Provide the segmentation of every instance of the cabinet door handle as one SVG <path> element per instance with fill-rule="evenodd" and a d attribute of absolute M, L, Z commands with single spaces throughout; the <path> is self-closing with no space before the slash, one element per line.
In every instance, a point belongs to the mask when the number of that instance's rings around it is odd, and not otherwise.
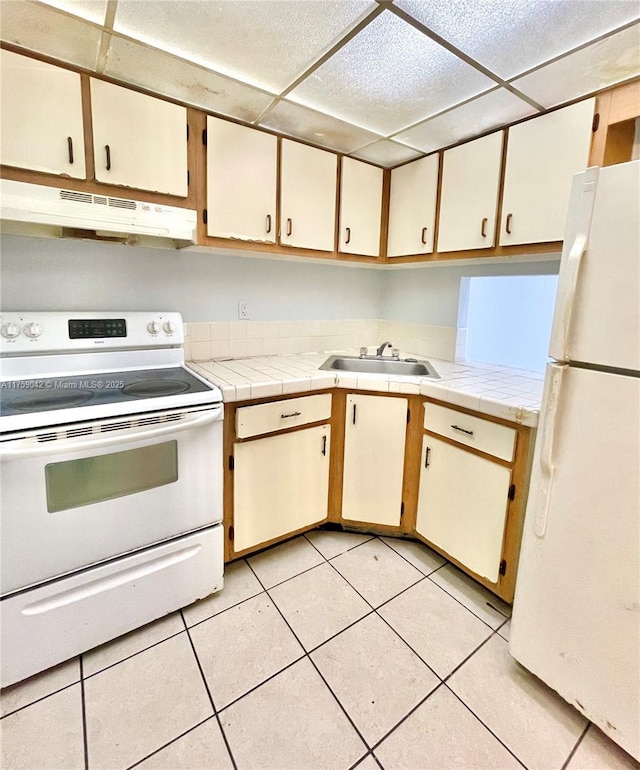
<path fill-rule="evenodd" d="M 292 413 L 286 414 L 281 414 L 281 419 L 285 419 L 300 416 L 302 412 L 297 411 Z"/>
<path fill-rule="evenodd" d="M 426 447 L 425 456 L 425 462 L 424 467 L 427 468 L 429 467 L 429 461 L 430 447 Z"/>
<path fill-rule="evenodd" d="M 509 213 L 506 218 L 506 225 L 505 223 L 507 235 L 512 233 L 511 227 L 511 223 L 513 215 Z"/>
<path fill-rule="evenodd" d="M 481 237 L 486 238 L 487 236 L 486 230 L 486 226 L 488 222 L 488 217 L 487 219 L 486 217 L 482 219 L 481 228 Z"/>
<path fill-rule="evenodd" d="M 426 237 L 428 227 L 423 227 L 422 230 L 421 237 L 421 241 L 423 245 L 426 245 L 427 242 Z"/>
<path fill-rule="evenodd" d="M 321 452 L 323 456 L 326 456 L 327 439 L 327 435 L 323 435 L 322 440 L 322 448 Z"/>
<path fill-rule="evenodd" d="M 455 430 L 462 432 L 473 437 L 474 433 L 472 430 L 465 429 L 456 425 L 451 425 L 450 427 Z"/>
<path fill-rule="evenodd" d="M 111 154 L 110 147 L 109 145 L 105 145 L 106 159 L 106 169 L 108 172 L 111 168 Z"/>
<path fill-rule="evenodd" d="M 349 244 L 351 239 L 351 229 L 350 227 L 346 227 L 346 235 L 345 244 Z"/>
<path fill-rule="evenodd" d="M 73 142 L 73 140 L 71 136 L 67 137 L 68 151 L 68 159 L 70 164 L 74 164 Z"/>
<path fill-rule="evenodd" d="M 266 214 L 266 233 L 270 233 L 271 232 L 272 222 L 272 218 L 270 214 Z"/>
<path fill-rule="evenodd" d="M 353 404 L 353 411 L 352 424 L 355 425 L 356 423 L 356 404 Z"/>
<path fill-rule="evenodd" d="M 287 237 L 292 235 L 292 220 L 291 218 L 287 218 L 287 226 L 286 233 Z"/>

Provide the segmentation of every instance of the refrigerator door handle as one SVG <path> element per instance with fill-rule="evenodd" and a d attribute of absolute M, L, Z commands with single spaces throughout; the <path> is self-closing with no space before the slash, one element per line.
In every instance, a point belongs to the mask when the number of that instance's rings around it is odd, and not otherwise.
<path fill-rule="evenodd" d="M 545 536 L 550 505 L 552 487 L 555 468 L 554 461 L 554 449 L 559 413 L 560 401 L 562 393 L 562 381 L 566 366 L 550 364 L 547 369 L 547 389 L 545 395 L 543 412 L 542 433 L 540 438 L 539 471 L 537 494 L 538 499 L 535 512 L 534 527 L 535 534 L 541 538 Z"/>
<path fill-rule="evenodd" d="M 568 349 L 569 335 L 582 259 L 587 249 L 599 171 L 599 167 L 593 167 L 582 173 L 584 177 L 580 188 L 579 204 L 572 196 L 571 206 L 578 205 L 575 232 L 571 245 L 562 266 L 559 278 L 550 346 L 550 355 L 560 361 L 568 361 L 570 357 Z M 573 184 L 577 184 L 576 178 Z"/>

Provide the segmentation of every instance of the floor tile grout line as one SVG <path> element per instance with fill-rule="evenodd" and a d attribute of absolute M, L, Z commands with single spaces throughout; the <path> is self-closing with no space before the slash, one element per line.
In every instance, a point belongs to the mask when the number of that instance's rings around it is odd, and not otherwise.
<path fill-rule="evenodd" d="M 493 630 L 477 647 L 449 672 L 446 677 L 443 678 L 443 682 L 445 683 L 472 657 L 495 636 L 497 635 L 497 631 Z"/>
<path fill-rule="evenodd" d="M 410 565 L 427 577 L 450 563 L 446 560 L 440 565 L 427 573 L 426 573 L 414 564 L 401 553 L 383 539 L 383 536 L 379 536 L 380 541 L 382 542 L 396 554 L 399 556 Z M 403 542 L 416 543 L 421 545 L 430 550 L 428 546 L 420 541 L 408 539 L 409 538 L 388 538 L 389 539 L 394 539 Z"/>
<path fill-rule="evenodd" d="M 81 683 L 81 679 L 79 677 L 78 679 L 53 691 L 35 699 L 4 714 L 0 718 L 0 722 L 5 719 L 38 703 L 52 696 Z M 22 682 L 18 682 L 16 685 L 22 684 Z M 24 681 L 28 680 L 21 680 Z"/>
<path fill-rule="evenodd" d="M 526 770 L 528 770 L 526 765 L 504 741 L 496 734 L 492 728 L 488 726 L 460 696 L 449 686 L 447 682 L 443 682 L 443 686 L 470 712 L 473 716 L 516 760 Z"/>
<path fill-rule="evenodd" d="M 357 770 L 361 765 L 369 756 L 373 756 L 372 752 L 369 748 L 365 754 L 357 759 L 352 765 L 348 766 L 348 770 Z"/>
<path fill-rule="evenodd" d="M 180 615 L 199 670 L 201 675 L 202 681 L 204 685 L 216 718 L 234 770 L 237 770 L 237 765 L 218 712 L 201 663 L 194 643 L 185 620 L 182 610 L 180 610 Z"/>
<path fill-rule="evenodd" d="M 127 770 L 131 770 L 175 743 L 200 727 L 215 718 L 215 714 L 213 714 L 189 728 L 174 738 L 159 747 L 127 767 Z"/>
<path fill-rule="evenodd" d="M 306 651 L 304 646 L 280 609 L 270 595 L 269 596 L 278 612 L 289 629 L 302 648 L 305 652 L 303 658 L 307 658 L 318 674 L 342 711 L 356 733 L 363 743 L 367 750 L 371 748 L 351 717 L 330 686 L 311 657 Z M 255 573 L 257 579 L 261 582 L 257 574 Z"/>
<path fill-rule="evenodd" d="M 577 750 L 583 741 L 592 723 L 588 721 L 584 729 L 581 734 L 578 738 L 574 746 L 570 752 L 567 758 L 561 767 L 561 770 L 566 770 L 566 769 Z"/>
<path fill-rule="evenodd" d="M 84 766 L 85 770 L 89 770 L 89 761 L 88 738 L 87 724 L 85 691 L 83 669 L 83 660 L 81 654 L 78 659 L 79 663 L 80 684 L 81 690 L 81 704 L 82 722 L 83 746 Z"/>
<path fill-rule="evenodd" d="M 472 610 L 455 596 L 444 588 L 443 586 L 436 582 L 437 581 L 432 580 L 432 582 L 462 606 L 470 612 L 477 618 L 494 631 L 498 629 L 492 627 L 487 621 L 480 617 L 477 613 Z M 497 610 L 494 611 L 498 612 L 505 620 L 509 620 L 510 618 Z M 439 570 L 436 570 L 428 576 L 427 576 L 429 580 L 433 574 Z M 502 624 L 497 628 L 501 628 L 504 623 L 500 623 Z M 493 606 L 492 609 L 496 609 Z"/>
<path fill-rule="evenodd" d="M 305 538 L 323 557 L 327 561 L 348 552 L 352 551 L 373 539 L 378 537 L 377 535 L 371 534 L 367 537 L 367 539 L 348 548 L 346 550 L 328 557 L 324 554 L 320 550 L 307 536 L 310 532 L 322 532 L 344 534 L 361 534 L 364 536 L 366 533 L 351 532 L 347 530 L 324 530 L 317 528 L 302 534 Z"/>

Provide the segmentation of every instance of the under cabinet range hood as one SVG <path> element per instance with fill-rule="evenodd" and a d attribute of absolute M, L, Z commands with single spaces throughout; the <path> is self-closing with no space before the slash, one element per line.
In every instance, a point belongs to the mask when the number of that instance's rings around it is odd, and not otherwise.
<path fill-rule="evenodd" d="M 197 214 L 195 210 L 169 206 L 159 203 L 143 202 L 121 197 L 103 195 L 8 180 L 0 180 L 0 197 L 2 229 L 6 233 L 31 234 L 60 237 L 82 237 L 124 242 L 129 244 L 169 246 L 177 249 L 196 243 Z"/>

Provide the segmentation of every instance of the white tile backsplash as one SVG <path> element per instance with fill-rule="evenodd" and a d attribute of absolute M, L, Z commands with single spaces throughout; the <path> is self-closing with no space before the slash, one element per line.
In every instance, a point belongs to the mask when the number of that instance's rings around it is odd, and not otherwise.
<path fill-rule="evenodd" d="M 453 327 L 391 321 L 380 319 L 350 319 L 346 320 L 259 321 L 203 322 L 185 324 L 185 359 L 198 362 L 214 359 L 241 358 L 283 354 L 290 355 L 309 352 L 327 352 L 368 347 L 370 355 L 383 339 L 391 340 L 394 346 L 399 348 L 401 356 L 408 353 L 450 361 L 459 360 L 464 351 L 464 343 L 459 331 Z"/>

